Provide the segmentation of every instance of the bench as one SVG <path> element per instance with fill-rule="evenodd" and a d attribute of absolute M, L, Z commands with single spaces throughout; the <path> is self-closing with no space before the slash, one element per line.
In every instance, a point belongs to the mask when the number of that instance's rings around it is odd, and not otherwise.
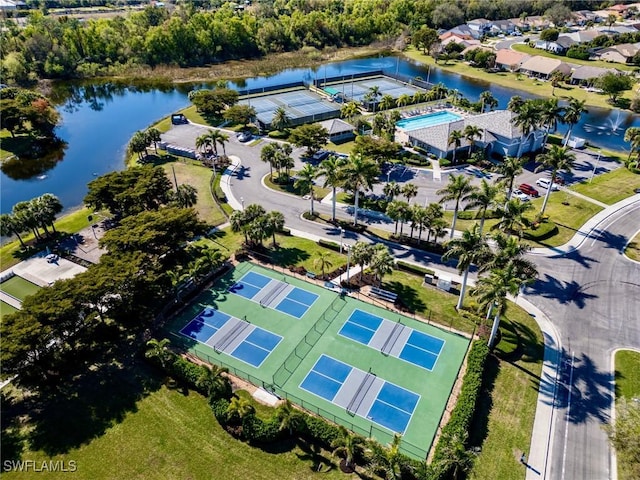
<path fill-rule="evenodd" d="M 397 299 L 397 294 L 374 286 L 371 286 L 371 294 L 376 297 L 392 303 L 395 303 Z"/>
<path fill-rule="evenodd" d="M 308 271 L 307 270 L 306 275 L 307 277 L 311 279 L 315 279 L 316 278 L 316 274 L 312 272 Z"/>

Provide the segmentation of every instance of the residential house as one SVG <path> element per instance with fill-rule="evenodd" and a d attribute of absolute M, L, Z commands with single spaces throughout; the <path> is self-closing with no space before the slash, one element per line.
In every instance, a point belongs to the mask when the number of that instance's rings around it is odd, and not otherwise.
<path fill-rule="evenodd" d="M 586 43 L 591 41 L 595 38 L 601 35 L 600 31 L 593 29 L 589 30 L 582 30 L 569 33 L 566 33 L 561 36 L 571 38 L 575 43 L 581 44 L 582 43 Z"/>
<path fill-rule="evenodd" d="M 529 29 L 538 31 L 539 30 L 543 30 L 550 27 L 551 22 L 543 16 L 528 16 L 525 22 L 529 25 Z"/>
<path fill-rule="evenodd" d="M 554 72 L 558 71 L 568 76 L 571 72 L 571 68 L 568 64 L 557 59 L 550 58 L 536 55 L 523 62 L 519 71 L 527 75 L 545 79 L 549 79 Z"/>
<path fill-rule="evenodd" d="M 577 25 L 582 26 L 586 25 L 590 21 L 596 23 L 602 21 L 602 18 L 600 17 L 594 12 L 587 10 L 572 11 L 573 23 Z"/>
<path fill-rule="evenodd" d="M 400 143 L 419 147 L 441 158 L 452 155 L 455 146 L 448 144 L 449 135 L 455 130 L 463 131 L 467 125 L 479 126 L 483 134 L 475 143 L 477 147 L 484 149 L 488 155 L 494 153 L 503 156 L 516 156 L 543 148 L 544 130 L 536 130 L 523 137 L 522 131 L 512 123 L 516 114 L 507 110 L 498 110 L 464 118 L 451 122 L 409 131 L 398 129 L 396 133 L 396 141 Z M 469 147 L 469 142 L 462 138 L 461 145 L 458 150 L 463 150 Z"/>
<path fill-rule="evenodd" d="M 557 40 L 553 41 L 536 40 L 534 44 L 535 48 L 543 49 L 550 52 L 560 55 L 565 55 L 569 48 L 577 42 L 571 38 L 565 35 L 560 35 Z"/>
<path fill-rule="evenodd" d="M 624 44 L 614 45 L 610 47 L 603 48 L 595 52 L 595 56 L 601 60 L 619 63 L 631 63 L 632 59 L 640 49 L 640 42 L 633 44 Z"/>
<path fill-rule="evenodd" d="M 492 22 L 491 26 L 490 33 L 495 34 L 501 34 L 510 35 L 514 33 L 516 28 L 515 24 L 510 20 L 497 20 Z"/>
<path fill-rule="evenodd" d="M 0 11 L 3 12 L 14 11 L 18 9 L 22 9 L 26 8 L 26 3 L 21 0 L 0 0 Z"/>
<path fill-rule="evenodd" d="M 617 70 L 590 66 L 580 66 L 573 71 L 571 75 L 570 84 L 579 85 L 590 87 L 595 83 L 597 79 L 608 73 L 621 73 Z"/>
<path fill-rule="evenodd" d="M 600 34 L 613 35 L 621 34 L 626 33 L 637 33 L 639 30 L 632 25 L 615 25 L 611 26 L 604 26 L 596 28 Z"/>
<path fill-rule="evenodd" d="M 344 120 L 338 119 L 332 119 L 319 122 L 321 126 L 327 130 L 329 134 L 329 140 L 334 143 L 339 143 L 351 140 L 355 138 L 355 132 L 354 134 L 355 127 Z"/>
<path fill-rule="evenodd" d="M 519 70 L 523 62 L 530 58 L 530 55 L 522 53 L 509 49 L 499 49 L 496 53 L 496 58 L 495 67 L 501 70 L 514 72 Z"/>
<path fill-rule="evenodd" d="M 488 20 L 483 18 L 478 18 L 480 19 L 475 19 L 467 22 L 467 26 L 470 28 L 473 33 L 474 38 L 480 38 L 490 32 L 492 22 Z"/>
<path fill-rule="evenodd" d="M 465 49 L 469 47 L 478 47 L 481 43 L 480 41 L 472 38 L 464 38 L 457 35 L 450 35 L 445 39 L 440 41 L 441 48 L 443 48 L 450 43 L 457 43 L 463 46 Z"/>
<path fill-rule="evenodd" d="M 462 24 L 455 27 L 447 31 L 440 35 L 440 39 L 441 41 L 445 39 L 447 34 L 451 34 L 456 35 L 462 37 L 467 36 L 471 39 L 477 38 L 474 31 L 466 24 Z"/>

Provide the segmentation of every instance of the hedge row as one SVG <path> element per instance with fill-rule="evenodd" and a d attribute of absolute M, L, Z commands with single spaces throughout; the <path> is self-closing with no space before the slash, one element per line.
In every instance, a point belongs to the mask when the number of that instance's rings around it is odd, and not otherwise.
<path fill-rule="evenodd" d="M 478 340 L 473 343 L 467 359 L 467 367 L 459 397 L 448 422 L 442 429 L 442 433 L 434 454 L 433 465 L 444 463 L 449 452 L 454 451 L 454 446 L 448 444 L 467 438 L 468 432 L 475 414 L 477 401 L 482 385 L 485 363 L 489 352 L 489 348 L 484 340 Z M 441 471 L 437 477 L 442 480 L 451 478 L 450 471 Z"/>
<path fill-rule="evenodd" d="M 318 241 L 318 245 L 322 247 L 330 249 L 335 251 L 340 252 L 340 244 L 339 244 L 335 242 L 329 241 L 323 239 L 319 239 Z"/>
<path fill-rule="evenodd" d="M 420 275 L 429 274 L 434 276 L 434 271 L 429 269 L 412 264 L 402 261 L 397 261 L 396 264 L 397 268 L 406 271 Z"/>
<path fill-rule="evenodd" d="M 472 220 L 476 219 L 477 211 L 459 211 L 457 218 L 461 220 Z M 491 219 L 500 218 L 501 216 L 500 212 L 493 210 L 488 210 L 485 214 L 485 219 Z"/>

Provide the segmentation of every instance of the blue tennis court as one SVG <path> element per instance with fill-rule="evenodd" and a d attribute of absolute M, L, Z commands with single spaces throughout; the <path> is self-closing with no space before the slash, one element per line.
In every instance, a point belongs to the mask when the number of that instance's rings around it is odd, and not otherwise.
<path fill-rule="evenodd" d="M 284 281 L 277 280 L 252 271 L 246 274 L 229 288 L 230 292 L 259 303 L 262 307 L 269 307 L 294 317 L 297 318 L 302 318 L 317 299 L 318 295 L 298 287 L 293 286 Z"/>
<path fill-rule="evenodd" d="M 363 371 L 323 354 L 319 358 L 302 382 L 300 388 L 336 405 L 347 409 L 350 414 L 357 415 L 368 419 L 394 432 L 404 433 L 409 423 L 420 398 L 417 394 L 379 378 L 374 373 Z"/>
<path fill-rule="evenodd" d="M 227 354 L 255 367 L 259 367 L 280 342 L 282 337 L 273 333 L 231 316 L 219 310 L 207 307 L 189 322 L 180 330 L 181 334 L 213 348 L 216 352 Z"/>
<path fill-rule="evenodd" d="M 408 362 L 426 369 L 432 371 L 444 346 L 445 341 L 406 326 L 399 322 L 394 322 L 361 310 L 355 309 L 339 331 L 340 335 L 378 350 L 387 355 L 394 356 Z"/>

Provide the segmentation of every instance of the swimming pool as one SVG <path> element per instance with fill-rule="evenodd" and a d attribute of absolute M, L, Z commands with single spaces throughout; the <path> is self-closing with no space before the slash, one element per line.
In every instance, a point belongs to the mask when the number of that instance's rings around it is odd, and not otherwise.
<path fill-rule="evenodd" d="M 431 113 L 414 117 L 401 120 L 396 123 L 396 127 L 409 131 L 427 127 L 455 121 L 462 119 L 462 117 L 453 113 L 446 111 L 440 111 L 442 112 Z"/>

